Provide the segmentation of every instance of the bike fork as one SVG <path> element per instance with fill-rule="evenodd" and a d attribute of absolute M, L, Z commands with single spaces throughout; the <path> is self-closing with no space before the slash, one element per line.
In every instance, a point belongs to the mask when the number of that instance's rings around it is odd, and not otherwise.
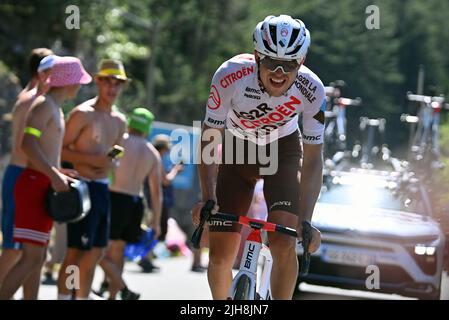
<path fill-rule="evenodd" d="M 272 257 L 270 251 L 268 247 L 264 245 L 262 245 L 262 250 L 261 248 L 260 254 L 264 257 L 264 261 L 261 274 L 260 281 L 259 289 L 258 291 L 261 298 L 261 299 L 266 300 L 271 299 L 270 294 L 270 283 L 272 266 L 273 262 Z"/>
<path fill-rule="evenodd" d="M 234 295 L 238 281 L 237 280 L 243 275 L 247 275 L 250 280 L 249 292 L 248 296 L 255 300 L 256 286 L 256 276 L 258 264 L 258 260 L 260 252 L 262 248 L 262 242 L 260 232 L 260 230 L 253 230 L 250 234 L 246 240 L 245 244 L 245 248 L 242 257 L 239 271 L 233 280 L 231 288 L 230 287 L 229 297 L 234 297 Z"/>

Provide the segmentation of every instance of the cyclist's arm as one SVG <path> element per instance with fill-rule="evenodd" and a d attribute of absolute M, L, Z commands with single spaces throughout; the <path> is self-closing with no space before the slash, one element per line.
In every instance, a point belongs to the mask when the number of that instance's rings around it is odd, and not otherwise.
<path fill-rule="evenodd" d="M 206 201 L 210 199 L 216 201 L 215 189 L 218 170 L 218 165 L 215 160 L 217 156 L 214 152 L 219 152 L 217 147 L 220 142 L 224 132 L 224 128 L 212 128 L 205 124 L 203 124 L 201 139 L 198 150 L 199 154 L 198 155 L 198 169 L 202 201 Z M 214 139 L 220 139 L 217 141 Z"/>
<path fill-rule="evenodd" d="M 212 161 L 211 157 L 216 158 L 214 152 L 218 152 L 218 146 L 222 141 L 226 120 L 228 112 L 231 108 L 231 100 L 237 85 L 234 84 L 223 87 L 220 81 L 233 72 L 240 66 L 238 63 L 230 63 L 226 62 L 216 71 L 212 79 L 209 98 L 206 104 L 206 109 L 198 151 L 198 171 L 200 183 L 202 201 L 213 200 L 216 202 L 215 188 L 216 184 L 218 165 L 216 160 Z"/>
<path fill-rule="evenodd" d="M 300 189 L 300 223 L 303 221 L 311 221 L 314 208 L 320 192 L 322 183 L 323 159 L 322 150 L 323 152 L 323 140 L 325 125 L 325 111 L 326 103 L 324 89 L 318 89 L 316 102 L 304 111 L 303 116 L 303 159 L 301 172 Z"/>
<path fill-rule="evenodd" d="M 311 221 L 314 208 L 320 192 L 322 183 L 322 175 L 323 165 L 322 148 L 323 144 L 305 144 L 304 142 L 303 160 L 301 172 L 300 193 L 300 207 L 301 221 Z"/>

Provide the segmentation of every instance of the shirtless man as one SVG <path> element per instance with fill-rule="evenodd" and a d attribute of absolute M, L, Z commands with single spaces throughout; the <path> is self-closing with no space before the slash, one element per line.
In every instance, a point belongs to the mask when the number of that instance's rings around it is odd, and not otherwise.
<path fill-rule="evenodd" d="M 13 191 L 18 177 L 24 169 L 27 163 L 27 157 L 20 147 L 22 139 L 26 116 L 32 103 L 48 89 L 46 82 L 50 73 L 53 57 L 51 57 L 41 65 L 40 64 L 44 58 L 53 54 L 51 50 L 44 48 L 38 48 L 32 50 L 29 60 L 29 70 L 31 78 L 29 82 L 26 86 L 19 94 L 12 111 L 12 146 L 10 162 L 6 169 L 3 179 L 2 188 L 2 227 L 3 241 L 2 246 L 3 250 L 0 259 L 0 286 L 8 273 L 21 257 L 21 244 L 13 242 L 14 214 L 15 208 Z M 24 284 L 24 295 L 25 299 L 30 298 L 32 294 L 39 282 L 40 274 L 37 274 Z"/>
<path fill-rule="evenodd" d="M 75 265 L 79 266 L 80 286 L 76 293 L 76 299 L 91 299 L 90 292 L 96 266 L 102 257 L 107 246 L 109 237 L 110 211 L 110 201 L 108 183 L 108 175 L 113 165 L 113 159 L 107 155 L 110 149 L 115 145 L 122 145 L 123 135 L 126 129 L 126 119 L 121 113 L 113 111 L 112 106 L 128 79 L 121 61 L 105 60 L 101 63 L 100 70 L 95 76 L 95 82 L 98 89 L 98 95 L 76 107 L 70 113 L 66 123 L 66 132 L 64 138 L 62 156 L 63 160 L 70 162 L 79 173 L 88 182 L 92 208 L 88 215 L 81 221 L 67 224 L 68 246 L 65 258 L 59 273 L 58 286 L 58 299 L 71 299 L 73 293 L 66 286 L 67 275 L 66 270 L 67 266 Z"/>
<path fill-rule="evenodd" d="M 142 231 L 140 226 L 144 212 L 143 195 L 143 181 L 147 176 L 151 192 L 151 205 L 153 216 L 151 227 L 155 232 L 156 238 L 160 233 L 160 221 L 162 202 L 161 160 L 157 150 L 146 140 L 146 136 L 149 134 L 154 117 L 151 112 L 144 108 L 135 108 L 128 119 L 128 133 L 124 137 L 123 146 L 125 150 L 115 171 L 113 181 L 110 188 L 111 204 L 111 231 L 109 245 L 106 255 L 102 260 L 100 264 L 109 280 L 109 299 L 115 299 L 116 294 L 120 290 L 122 300 L 137 300 L 140 295 L 129 290 L 122 277 L 124 262 L 124 250 L 126 244 L 139 242 Z"/>
<path fill-rule="evenodd" d="M 75 98 L 81 84 L 89 83 L 91 78 L 84 69 L 79 59 L 72 57 L 56 57 L 50 77 L 50 91 L 44 96 L 38 97 L 33 103 L 26 121 L 21 146 L 27 157 L 26 167 L 19 177 L 15 186 L 14 195 L 16 206 L 13 240 L 23 245 L 21 258 L 12 269 L 4 281 L 0 291 L 0 299 L 11 299 L 18 288 L 26 282 L 31 275 L 41 271 L 44 260 L 53 222 L 46 209 L 46 196 L 51 186 L 57 192 L 68 191 L 68 178 L 60 168 L 60 157 L 64 133 L 64 116 L 60 106 L 65 100 Z M 39 286 L 39 281 L 37 287 L 29 299 L 37 299 Z"/>

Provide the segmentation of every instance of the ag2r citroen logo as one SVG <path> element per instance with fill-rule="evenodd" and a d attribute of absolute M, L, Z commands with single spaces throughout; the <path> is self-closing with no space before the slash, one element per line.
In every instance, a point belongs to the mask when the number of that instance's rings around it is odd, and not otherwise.
<path fill-rule="evenodd" d="M 281 36 L 283 37 L 287 37 L 288 33 L 289 33 L 288 30 L 289 29 L 283 28 L 282 27 L 280 34 L 281 32 Z"/>
<path fill-rule="evenodd" d="M 218 91 L 215 85 L 212 85 L 208 101 L 208 108 L 214 110 L 219 108 L 221 104 L 221 99 Z"/>

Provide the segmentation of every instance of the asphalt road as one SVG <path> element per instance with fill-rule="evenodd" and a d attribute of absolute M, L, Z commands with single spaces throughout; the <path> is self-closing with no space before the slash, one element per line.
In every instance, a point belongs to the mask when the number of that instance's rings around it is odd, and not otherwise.
<path fill-rule="evenodd" d="M 210 300 L 211 296 L 208 285 L 206 273 L 197 273 L 190 271 L 191 263 L 191 257 L 180 256 L 161 259 L 157 259 L 155 263 L 160 267 L 160 271 L 156 273 L 141 273 L 139 266 L 131 262 L 126 264 L 124 277 L 130 289 L 141 293 L 141 300 Z M 409 298 L 396 295 L 379 294 L 375 293 L 350 290 L 344 290 L 336 288 L 316 286 L 305 284 L 300 284 L 301 293 L 295 294 L 294 299 L 315 300 L 341 300 L 382 299 L 386 300 L 409 299 Z M 51 300 L 55 299 L 57 295 L 57 291 L 55 286 L 41 285 L 39 299 L 47 299 Z M 94 288 L 98 288 L 102 280 L 103 274 L 102 270 L 98 268 L 94 280 Z M 445 276 L 442 298 L 449 299 L 449 283 Z M 207 263 L 207 253 L 204 256 L 204 262 Z M 20 298 L 20 292 L 16 294 L 16 298 Z"/>

